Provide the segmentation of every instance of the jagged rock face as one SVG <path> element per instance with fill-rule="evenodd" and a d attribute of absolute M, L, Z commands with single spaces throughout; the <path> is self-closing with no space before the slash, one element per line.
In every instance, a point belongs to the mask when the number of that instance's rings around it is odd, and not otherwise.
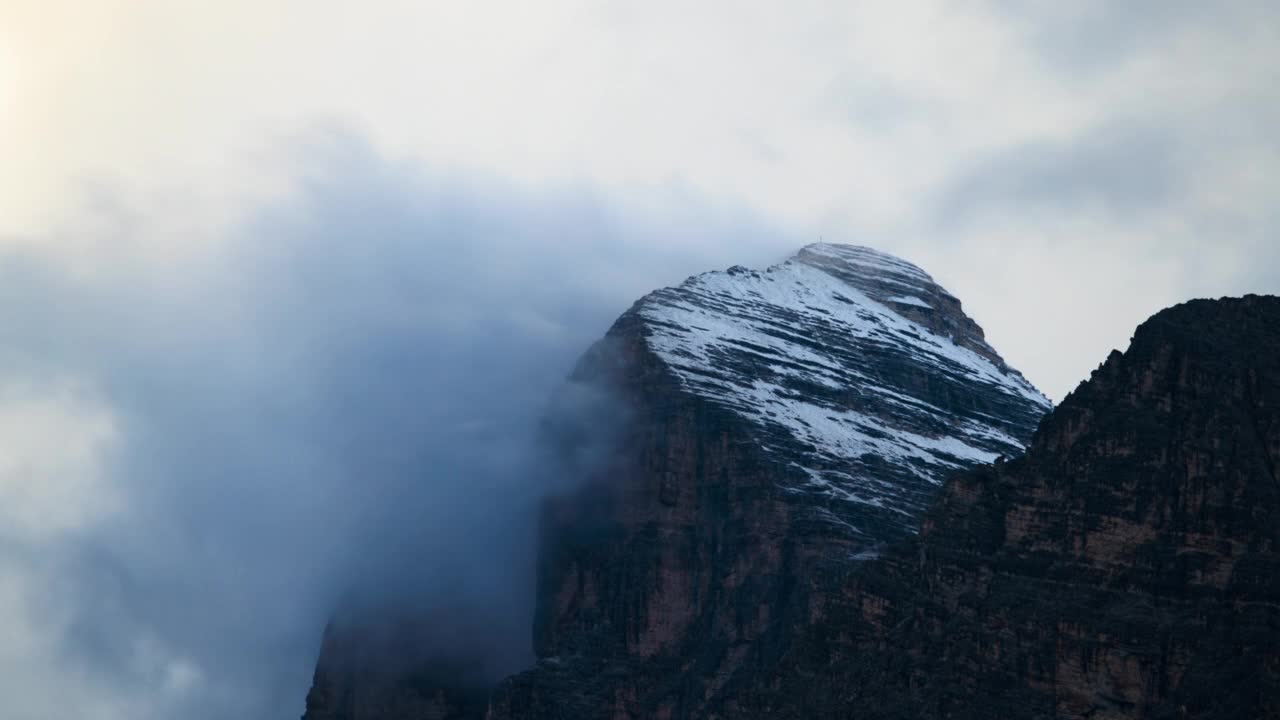
<path fill-rule="evenodd" d="M 789 656 L 823 599 L 885 546 L 910 536 L 947 475 L 1019 451 L 1050 404 L 987 345 L 978 326 L 962 314 L 958 301 L 911 264 L 864 248 L 817 244 L 765 272 L 739 268 L 694 277 L 679 287 L 655 292 L 628 311 L 576 370 L 574 382 L 609 388 L 630 411 L 615 450 L 578 491 L 549 502 L 543 528 L 535 642 L 537 667 L 504 683 L 493 696 L 490 718 L 708 718 L 754 713 L 759 688 Z"/>
<path fill-rule="evenodd" d="M 775 269 L 707 274 L 641 300 L 583 360 L 571 386 L 607 389 L 626 419 L 608 427 L 611 453 L 598 454 L 600 429 L 569 412 L 552 413 L 547 427 L 566 457 L 591 460 L 581 489 L 548 502 L 541 545 L 535 667 L 499 685 L 482 712 L 475 683 L 450 679 L 453 668 L 389 672 L 332 633 L 308 703 L 308 717 L 332 719 L 447 717 L 527 720 L 597 718 L 1192 718 L 1207 720 L 1280 716 L 1280 299 L 1256 297 L 1191 302 L 1156 315 L 1040 425 L 1025 457 L 973 467 L 1017 448 L 1048 404 L 992 351 L 955 300 L 914 266 L 865 249 L 815 245 Z M 951 475 L 923 518 L 935 485 Z"/>
<path fill-rule="evenodd" d="M 825 595 L 810 610 L 809 625 L 771 680 L 743 701 L 745 716 L 907 718 L 1280 718 L 1280 312 L 1280 298 L 1251 296 L 1241 299 L 1194 301 L 1159 313 L 1138 329 L 1126 354 L 1114 354 L 1043 423 L 1025 457 L 955 477 L 925 519 L 921 533 L 847 580 L 842 592 Z"/>

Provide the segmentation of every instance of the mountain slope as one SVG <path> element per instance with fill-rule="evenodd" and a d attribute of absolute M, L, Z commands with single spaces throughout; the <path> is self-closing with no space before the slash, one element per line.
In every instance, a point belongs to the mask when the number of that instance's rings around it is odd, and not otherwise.
<path fill-rule="evenodd" d="M 910 536 L 947 475 L 1019 451 L 1050 403 L 996 355 L 958 301 L 913 265 L 870 249 L 819 244 L 764 272 L 737 268 L 699 276 L 640 300 L 583 359 L 571 384 L 606 390 L 627 413 L 610 452 L 593 465 L 578 490 L 549 501 L 543 525 L 535 643 L 539 664 L 500 686 L 492 701 L 491 718 L 700 718 L 731 714 L 788 653 L 815 605 L 885 546 Z M 593 433 L 576 419 L 552 415 L 548 426 L 568 457 Z"/>
<path fill-rule="evenodd" d="M 811 502 L 830 511 L 827 521 L 876 543 L 915 529 L 915 520 L 946 475 L 961 467 L 1020 452 L 1028 429 L 1050 408 L 1049 402 L 1017 373 L 1010 370 L 983 338 L 982 330 L 961 312 L 960 303 L 914 265 L 868 248 L 820 244 L 807 247 L 789 261 L 761 272 L 739 268 L 694 277 L 679 287 L 655 292 L 637 305 L 649 347 L 680 380 L 683 389 L 727 408 L 749 421 L 763 448 L 806 474 L 803 480 L 787 486 L 788 491 L 818 496 Z"/>
<path fill-rule="evenodd" d="M 756 709 L 789 698 L 769 715 L 784 718 L 858 717 L 873 718 L 1280 718 L 1280 352 L 1280 297 L 1253 297 L 1191 302 L 1160 312 L 1138 329 L 1126 354 L 1114 354 L 1044 421 L 1025 457 L 955 477 L 925 519 L 922 531 L 812 608 L 809 629 L 756 698 Z"/>

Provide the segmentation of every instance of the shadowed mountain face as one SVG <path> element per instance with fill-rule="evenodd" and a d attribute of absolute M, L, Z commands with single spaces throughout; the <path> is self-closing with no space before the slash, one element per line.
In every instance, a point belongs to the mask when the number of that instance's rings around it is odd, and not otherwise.
<path fill-rule="evenodd" d="M 1280 717 L 1280 358 L 1280 297 L 1192 301 L 1159 313 L 1138 329 L 1127 352 L 1113 355 L 1044 421 L 1025 457 L 952 478 L 919 533 L 810 608 L 807 631 L 744 707 L 780 718 L 1247 718 Z"/>
<path fill-rule="evenodd" d="M 539 554 L 534 667 L 493 687 L 456 650 L 447 658 L 411 638 L 437 636 L 447 618 L 377 619 L 378 633 L 356 623 L 328 633 L 306 717 L 314 719 L 486 718 L 492 720 L 691 718 L 1201 718 L 1280 718 L 1280 297 L 1194 301 L 1163 311 L 1139 327 L 1127 352 L 1116 353 L 1042 422 L 1023 455 L 1018 451 L 1048 404 L 995 354 L 956 302 L 916 267 L 866 249 L 819 245 L 770 270 L 709 273 L 642 299 L 587 353 L 548 416 L 545 435 L 556 470 L 573 479 L 573 491 L 553 494 L 545 505 Z"/>
<path fill-rule="evenodd" d="M 547 500 L 542 525 L 534 641 L 537 666 L 501 685 L 492 698 L 491 717 L 708 717 L 733 712 L 736 704 L 790 653 L 814 606 L 886 546 L 910 536 L 947 475 L 1020 451 L 1050 403 L 995 353 L 953 297 L 910 263 L 864 248 L 820 244 L 806 248 L 783 264 L 759 272 L 739 267 L 699 276 L 641 299 L 584 358 L 548 416 L 545 438 L 576 489 Z M 472 689 L 457 687 L 457 657 L 444 665 L 413 654 L 418 668 L 450 668 L 439 678 L 377 663 L 369 631 L 336 626 L 329 631 L 305 717 L 359 720 L 377 718 L 474 717 Z M 606 398 L 613 422 L 601 423 L 599 412 L 583 413 L 583 394 Z"/>

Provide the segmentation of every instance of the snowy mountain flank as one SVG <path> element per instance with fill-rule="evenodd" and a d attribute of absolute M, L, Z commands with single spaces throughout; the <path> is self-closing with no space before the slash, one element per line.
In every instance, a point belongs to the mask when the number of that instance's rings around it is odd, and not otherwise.
<path fill-rule="evenodd" d="M 786 490 L 820 497 L 819 517 L 872 540 L 915 530 L 916 520 L 947 475 L 968 466 L 1018 454 L 1035 422 L 1052 407 L 1051 402 L 1004 362 L 984 340 L 982 330 L 961 311 L 960 302 L 917 266 L 871 248 L 815 243 L 783 263 L 758 272 L 740 267 L 697 275 L 676 288 L 662 289 L 644 298 L 636 308 L 645 325 L 647 342 L 688 390 L 747 418 L 764 450 L 803 472 Z"/>

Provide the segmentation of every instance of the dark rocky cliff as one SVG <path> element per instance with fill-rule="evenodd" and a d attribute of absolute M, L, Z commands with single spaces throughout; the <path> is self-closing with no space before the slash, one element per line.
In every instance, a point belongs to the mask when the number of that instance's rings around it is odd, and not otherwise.
<path fill-rule="evenodd" d="M 1113 355 L 1045 420 L 1025 457 L 953 478 L 920 532 L 811 608 L 808 628 L 771 681 L 758 688 L 744 717 L 987 718 L 1280 718 L 1280 297 L 1192 301 L 1159 313 L 1138 329 L 1127 352 Z"/>
<path fill-rule="evenodd" d="M 495 693 L 489 718 L 705 718 L 754 713 L 755 692 L 789 656 L 816 608 L 885 546 L 911 535 L 946 475 L 1020 450 L 1049 404 L 993 351 L 956 301 L 916 267 L 868 249 L 814 245 L 783 265 L 760 272 L 740 268 L 704 275 L 647 297 L 626 314 L 576 372 L 578 382 L 608 385 L 632 412 L 612 459 L 577 491 L 549 502 L 545 519 L 535 635 L 536 667 L 504 683 Z"/>
<path fill-rule="evenodd" d="M 749 713 L 757 690 L 793 653 L 816 608 L 887 546 L 912 535 L 946 476 L 1020 451 L 1050 403 L 996 354 L 956 299 L 910 263 L 864 248 L 817 244 L 765 272 L 738 268 L 696 276 L 680 286 L 650 294 L 624 315 L 578 367 L 569 387 L 606 391 L 626 421 L 608 426 L 611 453 L 583 453 L 583 446 L 598 449 L 600 431 L 569 411 L 551 413 L 547 436 L 566 456 L 591 458 L 585 482 L 547 501 L 543 523 L 534 640 L 538 663 L 493 692 L 490 718 L 699 718 Z M 330 632 L 308 703 L 309 720 L 364 720 L 427 717 L 472 717 L 471 692 L 444 675 L 385 668 L 367 653 L 359 631 Z"/>
<path fill-rule="evenodd" d="M 687 718 L 954 718 L 1154 718 L 1216 720 L 1280 716 L 1280 297 L 1192 301 L 1157 314 L 1039 425 L 1025 454 L 1017 452 L 1045 404 L 1001 362 L 953 299 L 910 265 L 864 250 L 819 246 L 768 272 L 734 270 L 699 277 L 641 300 L 582 361 L 569 388 L 606 389 L 624 421 L 608 427 L 609 452 L 600 454 L 601 428 L 566 409 L 550 413 L 547 436 L 564 456 L 589 469 L 584 483 L 547 501 L 541 543 L 534 667 L 492 688 L 476 682 L 458 657 L 444 663 L 397 631 L 390 643 L 408 645 L 392 665 L 361 630 L 329 633 L 307 711 L 313 720 L 440 718 L 505 720 Z M 846 315 L 822 306 L 837 295 Z"/>

